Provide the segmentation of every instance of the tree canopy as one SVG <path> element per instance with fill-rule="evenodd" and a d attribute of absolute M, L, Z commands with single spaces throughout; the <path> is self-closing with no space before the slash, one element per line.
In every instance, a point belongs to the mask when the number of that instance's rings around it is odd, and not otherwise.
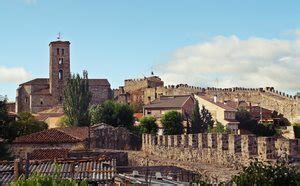
<path fill-rule="evenodd" d="M 199 104 L 198 100 L 196 100 L 196 103 L 195 103 L 191 118 L 191 133 L 200 133 L 202 128 L 203 128 L 203 122 L 201 121 L 201 117 L 200 113 Z"/>
<path fill-rule="evenodd" d="M 99 105 L 95 105 L 90 108 L 90 112 L 91 124 L 97 124 L 102 122 L 116 127 L 119 126 L 125 127 L 129 129 L 131 129 L 133 125 L 134 121 L 133 111 L 131 107 L 127 104 L 118 103 L 110 100 L 109 100 L 102 103 L 104 104 Z"/>
<path fill-rule="evenodd" d="M 67 117 L 67 125 L 76 126 L 87 126 L 90 124 L 89 115 L 89 106 L 92 96 L 91 92 L 89 90 L 89 84 L 88 75 L 87 71 L 83 71 L 83 77 L 82 77 L 78 74 L 73 74 L 71 78 L 68 82 L 66 87 L 64 90 L 64 100 L 63 104 L 64 112 Z"/>
<path fill-rule="evenodd" d="M 182 134 L 183 132 L 183 128 L 184 128 L 182 124 L 183 119 L 181 113 L 180 113 L 176 111 L 170 111 L 166 113 L 165 113 L 162 118 L 161 121 L 162 124 L 164 129 L 164 134 L 167 135 L 173 135 Z"/>
<path fill-rule="evenodd" d="M 158 128 L 157 126 L 155 117 L 151 116 L 146 116 L 142 118 L 141 117 L 140 124 L 140 129 L 142 133 L 151 134 L 155 135 L 157 132 Z"/>

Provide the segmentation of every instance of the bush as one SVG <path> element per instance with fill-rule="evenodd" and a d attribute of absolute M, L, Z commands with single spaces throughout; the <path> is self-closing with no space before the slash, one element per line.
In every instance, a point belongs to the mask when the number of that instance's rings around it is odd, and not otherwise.
<path fill-rule="evenodd" d="M 68 179 L 59 179 L 55 177 L 57 176 L 47 176 L 33 175 L 26 179 L 24 177 L 20 177 L 17 181 L 11 183 L 10 185 L 13 186 L 39 186 L 37 185 L 44 186 L 52 186 L 56 185 L 73 186 L 88 186 L 87 182 L 85 180 L 81 181 L 79 181 Z"/>
<path fill-rule="evenodd" d="M 155 135 L 157 132 L 158 128 L 157 126 L 155 117 L 151 116 L 146 116 L 142 118 L 141 117 L 140 124 L 140 129 L 142 133 L 151 134 Z"/>
<path fill-rule="evenodd" d="M 233 177 L 232 181 L 236 183 L 238 185 L 299 185 L 300 183 L 300 173 L 294 168 L 289 166 L 284 163 L 278 163 L 275 165 L 270 165 L 256 160 L 256 161 L 250 163 L 250 166 L 243 169 L 243 171 L 238 175 Z"/>
<path fill-rule="evenodd" d="M 162 118 L 161 120 L 164 130 L 164 134 L 167 135 L 173 135 L 182 134 L 183 132 L 183 128 L 182 121 L 183 119 L 181 113 L 180 113 L 176 111 L 170 111 L 166 113 L 165 113 Z"/>
<path fill-rule="evenodd" d="M 300 124 L 297 124 L 293 126 L 295 135 L 295 138 L 300 138 Z"/>

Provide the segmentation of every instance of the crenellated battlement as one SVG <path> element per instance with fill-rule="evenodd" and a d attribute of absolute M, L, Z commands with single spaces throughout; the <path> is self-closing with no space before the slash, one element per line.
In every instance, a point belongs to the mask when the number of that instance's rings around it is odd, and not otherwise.
<path fill-rule="evenodd" d="M 264 161 L 275 161 L 281 158 L 284 158 L 290 161 L 294 161 L 295 159 L 299 158 L 300 140 L 288 140 L 283 138 L 265 137 L 257 137 L 253 135 L 240 135 L 228 134 L 206 133 L 201 133 L 197 134 L 169 135 L 162 135 L 156 136 L 145 134 L 142 137 L 142 147 L 144 151 L 150 151 L 150 152 L 164 157 L 165 158 L 170 158 L 181 161 L 202 161 L 210 163 L 218 163 L 223 165 L 234 166 L 246 165 L 254 158 Z"/>

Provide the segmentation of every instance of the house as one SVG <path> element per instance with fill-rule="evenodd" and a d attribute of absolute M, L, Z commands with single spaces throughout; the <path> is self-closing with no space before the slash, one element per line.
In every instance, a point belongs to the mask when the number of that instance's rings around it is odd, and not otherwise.
<path fill-rule="evenodd" d="M 160 122 L 161 117 L 167 112 L 172 111 L 176 111 L 180 113 L 182 113 L 182 115 L 184 119 L 183 125 L 186 126 L 186 125 L 189 121 L 194 107 L 195 101 L 192 95 L 174 95 L 170 96 L 161 96 L 157 99 L 156 99 L 149 104 L 144 106 L 144 116 L 152 115 L 153 116 L 157 119 L 157 123 L 159 128 L 158 134 L 162 134 L 163 130 L 162 126 Z"/>
<path fill-rule="evenodd" d="M 237 111 L 236 109 L 229 106 L 226 102 L 222 103 L 218 101 L 217 102 L 217 97 L 214 97 L 214 99 L 211 99 L 205 96 L 198 95 L 194 95 L 195 99 L 197 100 L 199 104 L 199 108 L 201 109 L 203 105 L 210 113 L 211 113 L 214 120 L 221 123 L 236 133 L 238 132 L 238 127 L 239 123 L 240 122 L 236 121 L 235 116 Z"/>

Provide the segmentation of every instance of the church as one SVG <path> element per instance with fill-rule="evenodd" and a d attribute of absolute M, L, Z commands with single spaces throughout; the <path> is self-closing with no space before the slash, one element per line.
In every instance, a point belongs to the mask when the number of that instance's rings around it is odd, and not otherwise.
<path fill-rule="evenodd" d="M 61 106 L 63 102 L 63 94 L 64 88 L 67 84 L 68 81 L 71 76 L 70 67 L 70 41 L 61 41 L 59 37 L 58 40 L 50 42 L 49 46 L 50 50 L 49 59 L 49 78 L 37 78 L 27 82 L 20 84 L 16 92 L 16 113 L 23 112 L 37 113 L 39 112 Z M 110 84 L 107 79 L 89 79 L 89 89 L 92 93 L 91 104 L 100 104 L 107 100 L 112 98 L 112 92 Z"/>

